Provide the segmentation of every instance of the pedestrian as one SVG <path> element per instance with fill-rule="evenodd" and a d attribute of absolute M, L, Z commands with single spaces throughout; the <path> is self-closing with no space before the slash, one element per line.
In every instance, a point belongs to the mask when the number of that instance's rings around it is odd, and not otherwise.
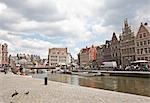
<path fill-rule="evenodd" d="M 7 74 L 7 68 L 8 67 L 4 66 L 4 73 Z"/>
<path fill-rule="evenodd" d="M 6 75 L 6 68 L 4 66 L 4 72 Z"/>

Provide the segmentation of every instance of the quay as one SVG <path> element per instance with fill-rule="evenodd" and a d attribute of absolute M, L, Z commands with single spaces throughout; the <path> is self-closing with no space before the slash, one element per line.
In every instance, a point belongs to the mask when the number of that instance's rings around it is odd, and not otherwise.
<path fill-rule="evenodd" d="M 133 77 L 137 77 L 150 78 L 150 71 L 114 71 L 100 70 L 79 70 L 74 72 L 73 70 L 73 74 L 80 74 L 84 72 L 95 73 L 101 73 L 102 76 L 106 75 L 115 76 L 124 76 Z"/>
<path fill-rule="evenodd" d="M 0 73 L 0 103 L 150 103 L 150 97 L 136 95 L 111 91 L 104 90 L 91 88 L 86 87 L 78 86 L 62 83 L 50 81 L 48 81 L 48 85 L 44 85 L 44 80 L 40 79 L 37 79 L 26 76 L 22 76 L 11 74 L 4 74 Z M 18 93 L 16 96 L 12 97 L 12 95 L 15 91 L 15 89 Z M 28 94 L 24 94 L 28 92 L 30 92 Z"/>
<path fill-rule="evenodd" d="M 150 78 L 150 72 L 146 71 L 101 71 L 102 75 L 106 75 L 104 74 L 108 75 L 107 74 L 111 76 L 122 76 L 135 77 L 143 77 Z"/>

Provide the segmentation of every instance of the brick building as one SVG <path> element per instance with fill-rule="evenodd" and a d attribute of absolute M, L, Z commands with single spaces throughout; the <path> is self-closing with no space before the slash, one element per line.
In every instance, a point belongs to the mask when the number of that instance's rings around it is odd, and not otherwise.
<path fill-rule="evenodd" d="M 82 49 L 81 48 L 79 55 L 78 53 L 80 60 L 79 58 L 80 62 L 80 66 L 82 66 L 80 67 L 88 65 L 90 60 L 89 57 L 89 49 L 91 49 L 87 47 Z"/>
<path fill-rule="evenodd" d="M 102 53 L 103 47 L 102 49 L 103 45 L 99 45 L 101 46 L 96 46 L 97 53 L 96 56 L 96 62 L 98 67 L 100 67 L 100 66 L 102 63 L 103 56 Z"/>
<path fill-rule="evenodd" d="M 107 40 L 106 41 L 105 43 L 102 47 L 102 62 L 105 62 L 112 61 L 111 52 L 111 41 Z"/>

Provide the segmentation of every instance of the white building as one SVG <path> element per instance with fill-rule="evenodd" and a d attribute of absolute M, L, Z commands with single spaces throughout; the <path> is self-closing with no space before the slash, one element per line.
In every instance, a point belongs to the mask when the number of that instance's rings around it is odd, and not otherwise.
<path fill-rule="evenodd" d="M 54 67 L 58 65 L 67 65 L 67 59 L 68 55 L 67 48 L 50 48 L 49 51 L 49 56 L 48 54 L 49 59 L 48 57 L 49 66 L 53 66 Z"/>
<path fill-rule="evenodd" d="M 71 65 L 73 58 L 71 54 L 69 52 L 67 55 L 67 65 Z"/>

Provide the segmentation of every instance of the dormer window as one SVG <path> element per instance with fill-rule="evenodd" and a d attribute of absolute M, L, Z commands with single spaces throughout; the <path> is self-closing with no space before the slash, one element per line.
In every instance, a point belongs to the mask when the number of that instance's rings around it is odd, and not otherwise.
<path fill-rule="evenodd" d="M 143 33 L 143 37 L 146 37 L 146 33 Z"/>
<path fill-rule="evenodd" d="M 142 38 L 142 34 L 140 34 L 140 38 Z"/>

